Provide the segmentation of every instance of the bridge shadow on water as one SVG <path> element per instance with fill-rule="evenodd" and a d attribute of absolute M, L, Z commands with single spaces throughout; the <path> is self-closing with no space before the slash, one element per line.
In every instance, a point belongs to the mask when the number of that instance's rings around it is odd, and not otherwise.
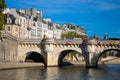
<path fill-rule="evenodd" d="M 59 65 L 59 67 L 66 66 L 68 66 L 75 65 L 69 62 L 61 62 Z"/>
<path fill-rule="evenodd" d="M 84 66 L 85 67 L 86 66 L 85 61 L 64 61 L 60 63 L 59 66 L 59 67 L 68 66 Z"/>

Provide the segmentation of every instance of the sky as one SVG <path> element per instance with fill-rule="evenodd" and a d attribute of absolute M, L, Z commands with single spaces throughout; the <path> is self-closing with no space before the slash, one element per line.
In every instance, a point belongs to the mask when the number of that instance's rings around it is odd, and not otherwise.
<path fill-rule="evenodd" d="M 43 17 L 46 18 L 51 18 L 53 22 L 60 23 L 60 24 L 67 23 L 73 24 L 77 26 L 81 26 L 85 28 L 87 30 L 87 34 L 90 36 L 93 36 L 94 34 L 100 36 L 102 39 L 104 35 L 104 34 L 108 34 L 109 37 L 119 37 L 120 39 L 120 0 L 6 0 L 7 7 L 10 8 L 22 9 L 31 8 L 35 8 L 42 11 L 43 13 Z"/>

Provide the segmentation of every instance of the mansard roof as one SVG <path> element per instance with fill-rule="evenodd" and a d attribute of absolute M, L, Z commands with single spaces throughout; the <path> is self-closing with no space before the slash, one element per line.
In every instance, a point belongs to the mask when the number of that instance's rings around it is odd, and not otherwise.
<path fill-rule="evenodd" d="M 5 14 L 4 17 L 5 23 L 7 23 L 7 19 L 11 20 L 12 21 L 8 24 L 15 24 L 16 17 L 15 19 L 14 15 L 10 14 Z"/>

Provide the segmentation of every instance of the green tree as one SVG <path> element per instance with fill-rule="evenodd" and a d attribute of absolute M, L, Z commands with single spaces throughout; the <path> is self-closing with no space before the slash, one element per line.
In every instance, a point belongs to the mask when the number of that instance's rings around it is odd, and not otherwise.
<path fill-rule="evenodd" d="M 66 35 L 66 38 L 73 38 L 78 37 L 78 34 L 74 31 L 70 31 L 72 32 L 68 32 Z"/>
<path fill-rule="evenodd" d="M 86 38 L 88 36 L 84 35 L 81 35 L 74 31 L 73 31 L 66 33 L 67 34 L 63 33 L 61 35 L 61 37 L 62 39 L 67 38 Z"/>
<path fill-rule="evenodd" d="M 74 51 L 73 51 L 69 53 L 71 57 L 71 60 L 73 60 L 73 56 L 76 60 L 77 61 L 78 61 L 77 54 L 80 54 L 78 52 Z"/>
<path fill-rule="evenodd" d="M 110 51 L 106 51 L 108 52 L 104 52 L 101 57 L 102 58 L 106 58 L 110 53 Z"/>
<path fill-rule="evenodd" d="M 3 29 L 4 21 L 4 16 L 3 11 L 6 6 L 5 1 L 6 0 L 0 0 L 0 39 L 2 39 L 1 36 L 1 30 Z"/>
<path fill-rule="evenodd" d="M 61 33 L 61 37 L 63 40 L 66 36 L 65 33 Z"/>

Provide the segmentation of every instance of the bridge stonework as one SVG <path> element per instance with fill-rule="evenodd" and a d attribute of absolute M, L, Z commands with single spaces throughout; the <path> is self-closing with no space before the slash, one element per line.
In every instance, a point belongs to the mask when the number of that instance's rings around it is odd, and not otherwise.
<path fill-rule="evenodd" d="M 17 61 L 20 62 L 24 62 L 26 58 L 27 54 L 27 53 L 32 52 L 42 53 L 41 52 L 41 50 L 39 46 L 40 42 L 40 40 L 19 40 L 18 43 L 18 52 Z"/>
<path fill-rule="evenodd" d="M 98 61 L 101 55 L 106 51 L 110 50 L 114 50 L 119 51 L 120 54 L 120 41 L 116 41 L 106 40 L 98 40 L 92 39 L 94 40 L 86 40 L 88 41 L 84 42 L 85 46 L 84 51 L 86 52 L 82 53 L 86 56 L 84 56 L 86 63 L 86 67 L 97 67 L 98 65 Z M 113 43 L 114 41 L 114 44 L 109 44 L 112 42 Z"/>
<path fill-rule="evenodd" d="M 58 66 L 59 61 L 60 57 L 60 56 L 62 53 L 62 51 L 68 50 L 72 50 L 82 53 L 81 47 L 82 48 L 80 45 L 82 43 L 75 43 L 71 45 L 66 44 L 66 41 L 56 40 L 56 41 L 53 39 L 46 39 L 41 42 L 41 47 L 42 45 L 45 55 L 47 56 L 45 60 L 46 60 L 47 67 L 48 66 Z"/>
<path fill-rule="evenodd" d="M 63 59 L 66 55 L 68 52 L 72 51 L 76 51 L 82 54 L 84 58 L 86 65 L 86 67 L 97 67 L 97 64 L 100 57 L 105 51 L 112 50 L 116 50 L 120 52 L 120 41 L 112 40 L 102 40 L 88 39 L 83 41 L 81 40 L 74 40 L 69 44 L 68 45 L 66 40 L 65 40 L 45 39 L 41 40 L 26 39 L 26 40 L 17 39 L 10 35 L 6 34 L 4 34 L 3 38 L 3 42 L 0 42 L 0 52 L 1 58 L 0 56 L 0 61 L 6 61 L 11 62 L 9 61 L 20 62 L 25 62 L 28 54 L 34 52 L 40 54 L 44 59 L 44 64 L 47 66 L 57 66 L 61 63 Z"/>
<path fill-rule="evenodd" d="M 47 57 L 46 58 L 46 62 L 47 66 L 58 66 L 59 62 L 60 56 L 62 53 L 62 51 L 69 50 L 73 50 L 78 52 L 83 54 L 81 55 L 85 56 L 84 57 L 86 63 L 86 67 L 97 67 L 98 60 L 101 55 L 102 55 L 104 51 L 111 50 L 116 50 L 120 52 L 120 45 L 120 41 L 117 41 L 118 44 L 114 45 L 116 44 L 110 44 L 110 42 L 112 42 L 108 40 L 99 40 L 91 39 L 90 41 L 90 39 L 83 41 L 74 41 L 70 44 L 66 44 L 66 41 L 63 41 L 51 39 L 47 39 L 43 40 L 42 44 L 43 46 L 44 44 L 43 49 L 46 53 Z M 114 42 L 116 41 L 112 41 L 113 43 Z"/>

